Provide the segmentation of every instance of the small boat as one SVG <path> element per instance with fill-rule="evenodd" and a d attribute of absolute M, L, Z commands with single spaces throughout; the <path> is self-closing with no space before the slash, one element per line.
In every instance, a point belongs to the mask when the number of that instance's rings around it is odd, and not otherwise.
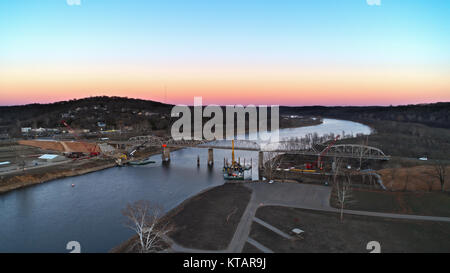
<path fill-rule="evenodd" d="M 230 166 L 225 166 L 223 169 L 223 171 L 224 179 L 229 180 L 244 180 L 244 173 L 245 169 L 237 163 L 234 164 Z"/>
<path fill-rule="evenodd" d="M 244 176 L 243 173 L 231 173 L 233 174 L 224 173 L 223 176 L 224 174 L 224 179 L 227 180 L 244 180 Z"/>
<path fill-rule="evenodd" d="M 149 159 L 143 159 L 145 160 L 130 161 L 129 164 L 132 165 L 145 165 L 153 163 L 156 163 L 156 161 L 153 161 Z"/>

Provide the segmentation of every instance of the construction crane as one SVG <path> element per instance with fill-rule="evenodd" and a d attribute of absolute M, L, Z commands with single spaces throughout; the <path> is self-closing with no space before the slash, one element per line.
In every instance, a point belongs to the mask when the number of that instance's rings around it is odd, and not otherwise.
<path fill-rule="evenodd" d="M 333 141 L 319 154 L 317 162 L 317 167 L 321 169 L 322 171 L 323 167 L 321 165 L 321 160 L 322 156 L 326 155 L 328 151 L 337 141 L 340 137 L 340 135 L 337 135 Z"/>
<path fill-rule="evenodd" d="M 330 142 L 326 148 L 318 155 L 318 158 L 316 162 L 308 163 L 305 164 L 305 168 L 308 170 L 318 169 L 322 170 L 323 169 L 321 160 L 322 158 L 336 142 L 340 137 L 341 136 L 337 135 L 332 142 Z"/>
<path fill-rule="evenodd" d="M 74 136 L 75 136 L 76 140 L 80 142 L 86 149 L 89 153 L 89 157 L 94 157 L 100 155 L 100 154 L 96 149 L 97 146 L 90 146 L 85 143 L 86 142 L 81 141 L 81 139 L 77 133 L 67 124 L 67 122 L 63 120 L 63 121 L 60 122 L 69 130 L 72 131 Z"/>

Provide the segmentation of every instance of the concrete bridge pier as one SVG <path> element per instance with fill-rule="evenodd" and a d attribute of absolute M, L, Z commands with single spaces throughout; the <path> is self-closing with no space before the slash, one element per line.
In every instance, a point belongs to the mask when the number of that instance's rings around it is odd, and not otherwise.
<path fill-rule="evenodd" d="M 165 162 L 170 162 L 170 148 L 168 147 L 163 147 L 162 156 L 162 161 Z"/>
<path fill-rule="evenodd" d="M 208 166 L 212 166 L 214 165 L 214 161 L 213 150 L 214 149 L 210 148 L 208 150 Z"/>

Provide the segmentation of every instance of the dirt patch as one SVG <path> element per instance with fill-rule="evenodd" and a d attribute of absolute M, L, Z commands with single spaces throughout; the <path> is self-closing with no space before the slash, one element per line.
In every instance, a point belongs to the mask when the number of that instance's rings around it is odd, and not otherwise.
<path fill-rule="evenodd" d="M 170 216 L 169 222 L 174 225 L 176 230 L 169 235 L 177 243 L 185 247 L 202 249 L 207 250 L 219 250 L 226 249 L 233 236 L 242 215 L 246 208 L 251 196 L 251 190 L 243 185 L 237 184 L 225 184 L 198 195 L 191 199 L 180 207 L 175 214 Z"/>
<path fill-rule="evenodd" d="M 17 143 L 24 145 L 36 147 L 47 150 L 51 150 L 61 152 L 79 152 L 88 153 L 92 151 L 102 152 L 96 143 L 84 142 L 57 141 L 42 141 L 26 140 L 22 140 Z"/>
<path fill-rule="evenodd" d="M 270 206 L 258 209 L 256 216 L 283 231 L 287 233 L 294 228 L 299 228 L 305 231 L 304 240 L 287 240 L 264 227 L 253 222 L 250 237 L 272 250 L 276 252 L 360 252 L 365 253 L 369 252 L 366 248 L 368 241 L 378 241 L 381 245 L 381 252 L 450 252 L 450 244 L 450 223 L 442 222 L 402 220 L 354 215 L 344 215 L 344 222 L 340 222 L 338 213 L 320 212 L 308 210 L 291 208 Z"/>
<path fill-rule="evenodd" d="M 396 191 L 428 191 L 431 183 L 432 185 L 432 190 L 441 190 L 441 186 L 439 181 L 434 175 L 435 171 L 434 166 L 421 165 L 423 166 L 410 167 L 408 168 L 394 168 L 384 169 L 377 171 L 381 176 L 384 184 L 388 189 Z M 450 183 L 447 178 L 446 184 L 444 188 L 446 190 L 450 190 Z M 450 166 L 447 166 L 446 171 L 447 174 L 450 174 Z"/>

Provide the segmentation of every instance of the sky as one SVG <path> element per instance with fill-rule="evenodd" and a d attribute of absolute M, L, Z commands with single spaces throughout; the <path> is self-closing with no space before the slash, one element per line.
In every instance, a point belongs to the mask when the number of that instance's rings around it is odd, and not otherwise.
<path fill-rule="evenodd" d="M 194 96 L 202 96 L 204 104 L 353 105 L 393 105 L 450 101 L 450 1 L 446 0 L 146 0 L 2 0 L 0 4 L 0 105 L 43 103 L 101 95 L 148 99 L 177 104 L 193 104 Z"/>

